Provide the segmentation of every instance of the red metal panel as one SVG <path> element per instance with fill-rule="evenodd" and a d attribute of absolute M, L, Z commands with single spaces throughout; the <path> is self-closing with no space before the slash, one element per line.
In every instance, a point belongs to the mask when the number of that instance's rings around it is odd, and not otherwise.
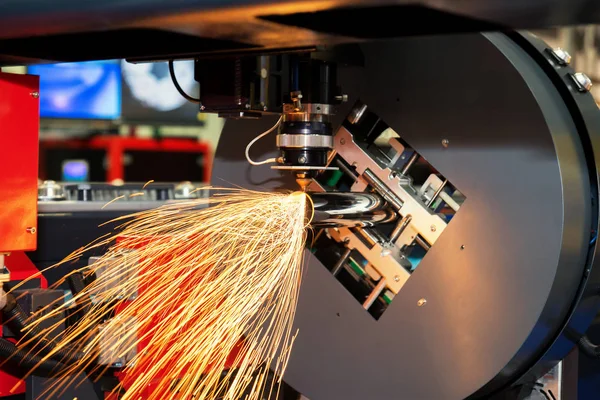
<path fill-rule="evenodd" d="M 20 250 L 32 250 L 36 248 L 37 212 L 38 137 L 39 125 L 39 80 L 37 76 L 0 73 L 0 233 L 0 252 L 8 252 Z"/>

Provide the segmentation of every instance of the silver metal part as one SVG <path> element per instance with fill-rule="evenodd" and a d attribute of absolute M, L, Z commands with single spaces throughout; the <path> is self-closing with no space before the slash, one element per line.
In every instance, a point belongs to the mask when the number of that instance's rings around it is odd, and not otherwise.
<path fill-rule="evenodd" d="M 175 199 L 194 199 L 199 197 L 199 192 L 195 186 L 189 181 L 184 181 L 179 184 L 175 187 L 174 194 Z"/>
<path fill-rule="evenodd" d="M 571 75 L 572 80 L 573 80 L 576 85 L 578 91 L 583 92 L 589 92 L 591 89 L 593 85 L 592 80 L 585 74 L 581 72 L 578 72 Z"/>
<path fill-rule="evenodd" d="M 388 206 L 381 196 L 374 194 L 364 193 L 322 192 L 312 192 L 308 194 L 312 201 L 314 213 L 311 222 L 312 226 L 329 227 L 345 226 L 348 227 L 361 227 L 372 226 L 378 223 L 383 223 L 388 222 L 396 218 L 396 214 Z"/>
<path fill-rule="evenodd" d="M 375 241 L 370 245 L 366 244 L 348 228 L 344 227 L 338 228 L 330 228 L 327 232 L 329 236 L 338 242 L 342 242 L 346 243 L 347 248 L 357 250 L 377 271 L 385 281 L 385 284 L 389 290 L 395 294 L 398 293 L 410 276 L 409 270 L 411 266 L 410 262 L 403 257 L 397 246 L 389 247 L 383 245 Z M 368 232 L 368 230 L 362 230 L 362 232 Z"/>
<path fill-rule="evenodd" d="M 359 101 L 358 100 L 354 107 L 351 111 L 348 117 L 348 121 L 353 124 L 357 124 L 361 119 L 367 109 L 367 105 Z"/>
<path fill-rule="evenodd" d="M 552 56 L 557 63 L 562 66 L 566 66 L 570 64 L 572 58 L 570 54 L 565 50 L 561 48 L 557 48 L 549 51 Z"/>
<path fill-rule="evenodd" d="M 311 134 L 302 135 L 278 134 L 276 137 L 276 143 L 277 147 L 296 148 L 333 148 L 333 137 L 330 135 L 309 135 Z"/>
<path fill-rule="evenodd" d="M 52 180 L 45 180 L 42 184 L 38 186 L 38 200 L 45 201 L 57 201 L 66 199 L 64 189 L 61 185 L 56 182 Z"/>
<path fill-rule="evenodd" d="M 445 221 L 426 206 L 418 193 L 401 179 L 402 175 L 396 175 L 389 168 L 380 166 L 359 146 L 355 142 L 350 132 L 342 126 L 334 137 L 334 147 L 338 155 L 344 159 L 348 164 L 355 165 L 359 178 L 352 187 L 352 191 L 363 192 L 369 184 L 403 216 L 410 214 L 413 220 L 401 236 L 397 245 L 407 245 L 413 242 L 417 234 L 421 235 L 428 244 L 432 245 L 439 237 L 447 225 Z M 407 166 L 412 165 L 419 156 L 416 152 L 408 162 Z M 431 229 L 431 225 L 436 226 L 435 232 Z"/>
<path fill-rule="evenodd" d="M 5 306 L 7 301 L 6 294 L 1 284 L 0 287 L 0 310 L 4 309 Z"/>
<path fill-rule="evenodd" d="M 387 201 L 397 210 L 401 209 L 403 205 L 402 200 L 394 193 L 389 189 L 386 186 L 372 171 L 367 169 L 364 172 L 363 178 Z"/>
<path fill-rule="evenodd" d="M 137 336 L 128 334 L 132 331 L 137 331 L 137 320 L 133 317 L 122 317 L 118 315 L 103 323 L 98 326 L 98 333 L 99 337 L 98 344 L 98 364 L 119 368 L 124 367 L 137 355 Z"/>

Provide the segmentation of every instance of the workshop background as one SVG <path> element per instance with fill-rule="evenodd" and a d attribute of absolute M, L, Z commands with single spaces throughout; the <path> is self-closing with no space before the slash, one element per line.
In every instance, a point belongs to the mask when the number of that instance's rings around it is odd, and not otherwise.
<path fill-rule="evenodd" d="M 215 114 L 199 113 L 198 105 L 188 102 L 176 90 L 169 75 L 167 63 L 132 64 L 122 60 L 7 67 L 2 68 L 3 72 L 22 74 L 27 73 L 40 76 L 40 179 L 68 182 L 145 182 L 149 180 L 173 182 L 187 181 L 208 183 L 214 153 L 224 121 Z M 199 86 L 194 79 L 194 61 L 180 61 L 175 63 L 175 70 L 181 86 L 192 96 L 198 96 Z M 172 168 L 163 168 L 166 162 Z"/>

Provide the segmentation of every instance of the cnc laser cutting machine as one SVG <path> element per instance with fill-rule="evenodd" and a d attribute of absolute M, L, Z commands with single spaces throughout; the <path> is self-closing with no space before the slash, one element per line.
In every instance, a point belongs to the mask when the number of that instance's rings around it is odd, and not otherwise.
<path fill-rule="evenodd" d="M 143 0 L 93 3 L 64 0 L 47 3 L 23 0 L 0 4 L 0 62 L 4 65 L 124 58 L 133 63 L 168 61 L 174 86 L 200 110 L 227 118 L 212 169 L 212 181 L 263 190 L 298 189 L 306 191 L 314 203 L 314 239 L 309 244 L 295 324 L 299 332 L 285 376 L 283 399 L 338 400 L 599 399 L 600 353 L 594 321 L 600 309 L 600 267 L 596 258 L 599 212 L 600 114 L 590 91 L 592 79 L 570 67 L 571 55 L 522 30 L 600 21 L 600 4 L 593 1 L 370 1 Z M 38 270 L 68 254 L 64 241 L 77 248 L 101 233 L 94 227 L 110 216 L 98 208 L 105 196 L 129 189 L 87 185 L 37 184 L 37 136 L 39 91 L 37 77 L 0 74 L 0 188 L 0 266 L 7 265 L 0 277 L 6 286 L 35 275 L 40 278 L 20 307 L 31 309 L 65 295 L 44 288 L 57 277 L 38 274 Z M 20 383 L 18 370 L 32 360 L 19 353 L 3 366 L 0 397 L 12 387 L 30 398 L 43 383 L 44 371 Z M 122 213 L 188 197 L 190 186 L 170 185 L 149 190 L 143 202 L 123 206 Z M 201 96 L 192 98 L 178 83 L 173 61 L 193 58 Z M 81 390 L 79 399 L 101 398 L 115 375 Z M 9 339 L 17 333 L 4 326 L 0 359 L 18 352 Z M 5 311 L 16 305 L 4 294 L 0 305 Z M 116 375 L 125 360 L 110 360 Z M 73 282 L 69 290 L 75 291 L 83 282 Z"/>

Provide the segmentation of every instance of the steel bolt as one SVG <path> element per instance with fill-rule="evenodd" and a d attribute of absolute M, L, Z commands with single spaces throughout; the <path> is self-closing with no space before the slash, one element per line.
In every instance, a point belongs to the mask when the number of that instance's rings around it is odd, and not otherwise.
<path fill-rule="evenodd" d="M 562 66 L 565 66 L 570 64 L 572 58 L 570 54 L 565 50 L 561 48 L 557 48 L 552 50 L 551 49 L 550 53 L 558 64 Z"/>
<path fill-rule="evenodd" d="M 344 95 L 339 95 L 334 98 L 337 100 L 343 102 L 347 102 L 348 100 L 348 95 L 346 94 L 342 94 Z"/>
<path fill-rule="evenodd" d="M 305 156 L 301 156 L 298 158 L 298 162 L 301 164 L 305 164 L 307 161 L 307 160 Z"/>
<path fill-rule="evenodd" d="M 449 141 L 448 139 L 443 139 L 441 143 L 442 143 L 442 146 L 446 148 L 448 147 L 450 142 Z"/>
<path fill-rule="evenodd" d="M 31 234 L 35 234 L 36 232 L 36 228 L 34 227 L 30 227 L 26 228 L 26 231 Z"/>
<path fill-rule="evenodd" d="M 422 307 L 422 306 L 426 305 L 427 301 L 425 298 L 420 298 L 422 299 L 419 299 L 417 303 L 418 307 Z"/>
<path fill-rule="evenodd" d="M 39 92 L 35 91 L 35 92 L 30 93 L 31 96 L 36 99 L 39 98 Z"/>
<path fill-rule="evenodd" d="M 593 85 L 591 80 L 586 74 L 579 72 L 577 73 L 571 75 L 571 76 L 575 83 L 578 91 L 583 92 L 587 92 L 591 89 L 592 85 Z"/>

